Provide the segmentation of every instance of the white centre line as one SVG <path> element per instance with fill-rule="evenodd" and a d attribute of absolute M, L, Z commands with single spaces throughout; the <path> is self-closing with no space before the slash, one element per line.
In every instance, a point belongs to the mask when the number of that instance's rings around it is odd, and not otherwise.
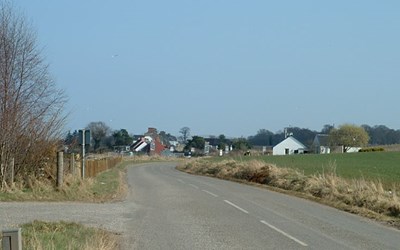
<path fill-rule="evenodd" d="M 217 197 L 219 196 L 215 194 L 206 190 L 201 190 L 204 192 L 211 195 L 212 196 Z"/>
<path fill-rule="evenodd" d="M 231 202 L 227 200 L 225 200 L 223 201 L 230 205 L 243 212 L 247 214 L 249 214 L 249 212 L 245 210 Z"/>
<path fill-rule="evenodd" d="M 191 186 L 195 188 L 195 189 L 199 189 L 199 187 L 195 185 L 192 184 L 188 184 Z"/>
<path fill-rule="evenodd" d="M 268 223 L 265 221 L 261 220 L 260 222 L 274 230 L 280 233 L 290 239 L 305 247 L 309 246 L 305 243 L 299 240 L 285 232 Z"/>

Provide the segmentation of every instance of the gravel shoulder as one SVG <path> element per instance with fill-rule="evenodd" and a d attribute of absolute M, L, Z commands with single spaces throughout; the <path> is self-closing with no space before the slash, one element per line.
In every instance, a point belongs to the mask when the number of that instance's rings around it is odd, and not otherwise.
<path fill-rule="evenodd" d="M 8 229 L 18 228 L 18 225 L 31 222 L 35 220 L 50 222 L 55 222 L 62 221 L 79 223 L 87 226 L 99 228 L 121 235 L 122 249 L 132 249 L 131 247 L 134 243 L 133 237 L 131 232 L 132 230 L 129 226 L 132 219 L 132 215 L 138 210 L 138 206 L 134 201 L 135 191 L 129 183 L 126 184 L 129 186 L 126 196 L 123 200 L 101 203 L 79 202 L 33 202 L 29 201 L 23 202 L 0 202 L 0 231 Z M 151 163 L 145 163 L 141 164 L 135 163 L 134 166 L 138 167 L 144 165 L 148 165 Z M 132 168 L 128 166 L 128 171 Z M 128 182 L 127 178 L 124 179 Z"/>
<path fill-rule="evenodd" d="M 131 201 L 132 194 L 132 190 L 129 190 L 127 196 L 123 201 L 114 201 L 103 203 L 77 202 L 33 202 L 29 201 L 23 202 L 0 202 L 0 231 L 8 229 L 18 228 L 18 225 L 31 222 L 35 220 L 50 222 L 55 222 L 62 221 L 79 223 L 91 227 L 101 228 L 119 235 L 122 235 L 123 239 L 122 249 L 130 249 L 127 242 L 131 243 L 131 237 L 127 230 L 131 215 L 136 209 L 135 203 Z"/>
<path fill-rule="evenodd" d="M 2 230 L 16 227 L 20 224 L 31 222 L 35 220 L 47 221 L 48 222 L 64 221 L 81 223 L 85 225 L 102 228 L 117 233 L 122 233 L 125 231 L 124 226 L 126 220 L 125 217 L 128 205 L 126 201 L 121 202 L 97 204 L 93 203 L 63 202 L 0 202 L 0 229 Z"/>

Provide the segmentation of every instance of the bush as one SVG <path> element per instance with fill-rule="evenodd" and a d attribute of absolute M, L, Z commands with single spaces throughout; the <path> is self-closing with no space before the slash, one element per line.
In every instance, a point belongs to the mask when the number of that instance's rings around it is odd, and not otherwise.
<path fill-rule="evenodd" d="M 380 147 L 373 147 L 369 148 L 364 148 L 359 150 L 359 152 L 380 152 L 384 151 L 384 148 Z"/>

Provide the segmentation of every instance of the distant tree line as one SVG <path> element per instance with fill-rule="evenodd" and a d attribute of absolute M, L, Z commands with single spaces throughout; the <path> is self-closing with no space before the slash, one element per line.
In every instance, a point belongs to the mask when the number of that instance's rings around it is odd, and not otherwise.
<path fill-rule="evenodd" d="M 113 131 L 108 125 L 103 122 L 91 122 L 85 127 L 91 130 L 92 141 L 90 151 L 99 153 L 114 150 L 114 146 L 128 146 L 132 144 L 134 136 L 125 129 L 115 130 Z M 217 148 L 224 149 L 226 145 L 232 146 L 233 149 L 246 150 L 256 146 L 268 146 L 273 147 L 285 139 L 285 131 L 279 131 L 274 133 L 266 129 L 260 129 L 255 135 L 247 137 L 228 139 L 222 134 L 217 137 L 211 137 L 218 142 Z M 400 130 L 391 129 L 383 125 L 370 126 L 366 125 L 358 127 L 364 129 L 368 136 L 368 145 L 381 145 L 400 144 Z M 170 134 L 164 131 L 157 132 L 160 139 L 164 145 L 169 146 L 169 142 L 179 140 L 185 144 L 185 150 L 188 151 L 192 148 L 203 150 L 207 139 L 200 136 L 190 136 L 190 128 L 185 127 L 180 130 L 181 136 L 177 137 Z M 310 148 L 314 139 L 317 134 L 328 134 L 337 138 L 342 136 L 333 125 L 324 125 L 320 131 L 311 130 L 306 128 L 292 127 L 287 128 L 286 133 L 293 136 Z M 78 144 L 78 131 L 68 132 L 63 143 L 72 151 L 79 152 L 80 148 Z M 346 142 L 346 145 L 352 146 L 352 142 Z"/>
<path fill-rule="evenodd" d="M 362 125 L 362 126 L 368 134 L 370 138 L 369 143 L 371 145 L 384 145 L 399 144 L 400 142 L 400 129 L 397 130 L 391 129 L 383 125 L 377 125 L 372 127 L 367 125 Z"/>
<path fill-rule="evenodd" d="M 366 131 L 369 137 L 368 145 L 383 145 L 400 144 L 400 129 L 396 130 L 386 127 L 388 126 L 380 125 L 371 126 L 367 125 L 360 126 Z M 254 146 L 274 146 L 281 142 L 285 137 L 285 131 L 279 131 L 274 133 L 266 129 L 260 129 L 256 135 L 250 136 L 247 138 L 250 144 Z M 307 146 L 311 146 L 314 139 L 317 134 L 329 134 L 334 127 L 335 126 L 329 125 L 325 125 L 320 131 L 316 131 L 305 128 L 293 127 L 288 128 L 287 131 L 291 134 L 297 139 L 303 143 Z"/>
<path fill-rule="evenodd" d="M 101 121 L 96 122 L 91 122 L 87 125 L 85 129 L 89 129 L 91 134 L 91 145 L 88 152 L 102 153 L 112 151 L 117 147 L 122 146 L 132 146 L 134 139 L 134 135 L 129 133 L 126 129 L 113 130 L 105 123 Z M 79 145 L 79 134 L 77 130 L 73 131 L 74 132 L 69 131 L 66 136 L 63 144 L 67 146 L 69 151 L 78 153 L 82 149 Z M 161 131 L 156 133 L 159 137 L 161 142 L 166 146 L 170 146 L 169 143 L 171 141 L 175 141 L 178 139 L 165 131 Z"/>
<path fill-rule="evenodd" d="M 260 129 L 255 136 L 250 136 L 247 138 L 251 146 L 274 146 L 281 142 L 281 141 L 285 139 L 285 131 L 278 131 L 276 134 L 266 129 Z M 290 127 L 292 128 L 288 128 L 287 133 L 291 134 L 297 139 L 306 145 L 311 145 L 314 139 L 316 134 L 321 133 L 321 132 L 314 131 L 307 129 L 295 127 Z"/>

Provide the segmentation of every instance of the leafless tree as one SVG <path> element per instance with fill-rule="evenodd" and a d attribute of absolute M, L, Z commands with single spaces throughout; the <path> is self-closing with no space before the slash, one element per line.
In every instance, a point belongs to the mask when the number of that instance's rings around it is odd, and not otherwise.
<path fill-rule="evenodd" d="M 179 132 L 179 133 L 183 135 L 180 137 L 183 143 L 186 143 L 190 136 L 190 128 L 188 127 L 182 127 Z"/>
<path fill-rule="evenodd" d="M 17 12 L 9 3 L 2 1 L 0 5 L 0 171 L 1 188 L 3 189 L 7 183 L 10 170 L 10 163 L 14 158 L 16 175 L 22 177 L 33 175 L 49 155 L 57 146 L 65 120 L 64 106 L 66 102 L 66 98 L 62 90 L 57 89 L 53 80 L 50 75 L 48 66 L 45 62 L 40 50 L 37 46 L 36 34 L 31 26 L 22 15 Z"/>
<path fill-rule="evenodd" d="M 91 136 L 94 143 L 93 147 L 94 151 L 98 150 L 102 145 L 101 146 L 103 140 L 105 140 L 107 136 L 111 134 L 111 130 L 110 127 L 103 122 L 99 121 L 100 122 L 92 122 L 88 124 L 87 128 L 90 129 Z"/>

